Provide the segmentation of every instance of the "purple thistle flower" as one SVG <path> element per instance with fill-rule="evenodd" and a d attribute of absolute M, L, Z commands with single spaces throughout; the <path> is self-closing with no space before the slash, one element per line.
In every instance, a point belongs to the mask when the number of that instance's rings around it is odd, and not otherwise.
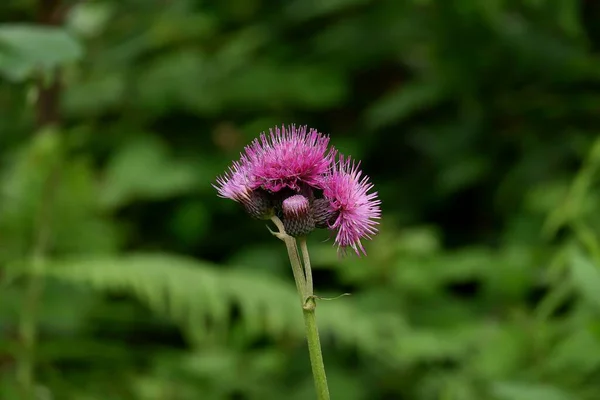
<path fill-rule="evenodd" d="M 216 185 L 213 185 L 217 190 L 220 197 L 231 199 L 242 204 L 246 211 L 253 217 L 259 219 L 269 219 L 273 214 L 273 206 L 270 197 L 267 193 L 261 190 L 251 190 L 249 186 L 248 167 L 243 161 L 236 161 L 223 176 L 218 177 L 216 181 Z"/>
<path fill-rule="evenodd" d="M 328 148 L 329 137 L 305 126 L 290 125 L 271 129 L 268 135 L 263 133 L 249 145 L 224 175 L 218 177 L 215 186 L 220 197 L 228 198 L 240 203 L 253 218 L 269 219 L 275 215 L 281 218 L 286 231 L 290 235 L 296 237 L 307 235 L 316 228 L 328 229 L 336 233 L 335 244 L 342 253 L 349 246 L 359 255 L 366 253 L 361 242 L 364 238 L 370 239 L 377 231 L 376 226 L 380 217 L 380 203 L 375 192 L 370 192 L 373 186 L 359 168 L 360 164 L 348 157 L 340 156 L 336 163 L 336 149 Z"/>
<path fill-rule="evenodd" d="M 299 192 L 304 184 L 314 188 L 321 188 L 322 177 L 331 167 L 335 154 L 335 150 L 328 149 L 329 137 L 320 133 L 314 129 L 307 130 L 307 126 L 296 127 L 293 123 L 291 126 L 271 129 L 269 135 L 263 134 L 246 147 L 242 159 L 249 166 L 251 179 L 250 185 L 251 189 L 261 188 L 273 193 L 278 192 L 285 188 Z"/>
<path fill-rule="evenodd" d="M 376 226 L 380 217 L 380 202 L 377 198 L 377 192 L 368 192 L 373 188 L 373 184 L 369 182 L 369 178 L 359 169 L 360 163 L 356 163 L 349 157 L 340 156 L 339 162 L 334 165 L 330 173 L 324 178 L 323 191 L 324 196 L 329 202 L 329 210 L 332 215 L 336 215 L 334 222 L 329 225 L 330 229 L 337 231 L 335 243 L 343 252 L 346 247 L 351 247 L 360 256 L 361 252 L 366 255 L 361 239 L 365 238 L 370 239 L 377 231 Z"/>
<path fill-rule="evenodd" d="M 249 199 L 251 191 L 249 183 L 248 168 L 242 161 L 234 161 L 233 164 L 224 175 L 217 177 L 216 181 L 216 185 L 213 185 L 217 190 L 219 196 L 223 198 L 228 198 L 237 202 L 241 202 Z"/>

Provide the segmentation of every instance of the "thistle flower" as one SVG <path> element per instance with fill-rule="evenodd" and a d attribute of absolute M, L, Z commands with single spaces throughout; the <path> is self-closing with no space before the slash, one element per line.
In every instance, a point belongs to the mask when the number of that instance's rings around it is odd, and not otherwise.
<path fill-rule="evenodd" d="M 367 255 L 360 241 L 375 234 L 380 216 L 380 203 L 375 192 L 370 192 L 373 186 L 359 168 L 360 164 L 342 156 L 335 163 L 336 149 L 328 148 L 329 137 L 305 126 L 300 127 L 293 126 L 270 129 L 270 135 L 262 134 L 244 149 L 239 160 L 234 162 L 225 174 L 217 178 L 215 187 L 221 197 L 228 198 L 242 204 L 248 213 L 256 218 L 271 219 L 280 232 L 270 232 L 285 242 L 302 306 L 315 385 L 318 399 L 329 399 L 329 395 L 314 312 L 316 305 L 310 259 L 305 237 L 316 228 L 326 228 L 336 233 L 335 243 L 343 253 L 347 247 L 353 248 L 359 257 L 361 253 Z M 299 247 L 291 237 L 301 237 Z"/>
<path fill-rule="evenodd" d="M 340 156 L 339 162 L 335 164 L 330 173 L 324 178 L 323 189 L 324 198 L 329 201 L 329 213 L 324 213 L 324 215 L 334 221 L 329 224 L 329 229 L 336 231 L 335 243 L 342 252 L 347 247 L 351 247 L 360 256 L 361 252 L 366 255 L 361 239 L 365 238 L 370 239 L 377 231 L 376 226 L 380 217 L 380 202 L 377 198 L 377 192 L 370 192 L 373 186 L 368 177 L 359 169 L 360 165 L 348 157 Z"/>
<path fill-rule="evenodd" d="M 335 153 L 334 149 L 328 149 L 329 137 L 320 133 L 314 129 L 307 130 L 306 126 L 298 127 L 292 126 L 271 129 L 269 135 L 263 134 L 246 147 L 242 158 L 248 164 L 251 171 L 250 189 L 261 188 L 274 193 L 286 188 L 299 192 L 303 186 L 320 189 L 321 178 L 331 167 Z"/>
<path fill-rule="evenodd" d="M 243 160 L 235 161 L 224 175 L 217 178 L 216 185 L 213 185 L 217 190 L 219 197 L 228 198 L 242 204 L 246 211 L 253 217 L 259 219 L 269 219 L 274 215 L 272 202 L 270 196 L 262 190 L 251 190 L 249 184 L 249 167 Z"/>
<path fill-rule="evenodd" d="M 217 190 L 219 197 L 226 198 L 239 202 L 249 199 L 251 191 L 249 184 L 248 169 L 246 165 L 239 161 L 234 161 L 233 164 L 226 173 L 216 178 L 216 185 L 213 185 Z"/>
<path fill-rule="evenodd" d="M 228 198 L 241 203 L 249 214 L 258 219 L 269 219 L 273 214 L 274 207 L 280 209 L 283 201 L 288 197 L 300 193 L 310 200 L 314 199 L 313 189 L 321 189 L 322 177 L 331 167 L 335 153 L 334 149 L 328 148 L 329 137 L 320 133 L 314 129 L 307 130 L 306 126 L 298 127 L 292 126 L 270 129 L 269 135 L 263 134 L 244 149 L 239 160 L 235 162 L 223 176 L 217 178 L 215 187 L 221 197 Z"/>
<path fill-rule="evenodd" d="M 287 234 L 295 237 L 307 235 L 316 228 L 329 229 L 336 233 L 335 243 L 341 251 L 348 247 L 353 248 L 358 255 L 366 253 L 360 241 L 365 238 L 370 239 L 377 231 L 376 226 L 380 217 L 380 203 L 375 192 L 368 193 L 373 187 L 367 176 L 363 175 L 355 161 L 341 156 L 335 163 L 336 149 L 328 148 L 329 137 L 305 126 L 300 127 L 292 126 L 271 129 L 269 135 L 262 134 L 244 149 L 239 160 L 235 162 L 224 175 L 218 178 L 215 186 L 220 196 L 241 203 L 250 215 L 259 219 L 270 219 L 275 213 L 281 218 Z"/>

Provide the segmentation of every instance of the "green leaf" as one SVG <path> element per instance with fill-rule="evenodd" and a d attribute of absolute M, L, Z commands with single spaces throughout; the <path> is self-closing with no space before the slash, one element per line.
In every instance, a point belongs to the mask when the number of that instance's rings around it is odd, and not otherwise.
<path fill-rule="evenodd" d="M 83 49 L 79 42 L 65 30 L 60 28 L 22 24 L 2 24 L 0 28 L 0 72 L 10 79 L 17 81 L 22 80 L 29 76 L 37 69 L 48 70 L 54 67 L 78 60 L 83 54 Z"/>
<path fill-rule="evenodd" d="M 313 1 L 295 0 L 287 3 L 286 6 L 285 13 L 295 20 L 302 21 L 340 12 L 346 9 L 363 5 L 368 3 L 368 0 L 331 0 Z"/>
<path fill-rule="evenodd" d="M 589 259 L 578 252 L 574 252 L 571 258 L 571 271 L 573 282 L 576 288 L 580 293 L 583 298 L 600 310 L 600 271 L 596 267 Z"/>
<path fill-rule="evenodd" d="M 103 72 L 85 79 L 65 88 L 62 101 L 64 106 L 64 111 L 72 116 L 82 117 L 97 115 L 103 112 L 117 108 L 125 95 L 126 81 L 122 75 L 117 73 L 110 74 Z"/>
<path fill-rule="evenodd" d="M 547 369 L 558 376 L 564 371 L 570 371 L 575 376 L 580 377 L 580 383 L 585 382 L 585 377 L 592 373 L 600 367 L 600 342 L 597 337 L 591 329 L 580 328 L 576 331 L 571 333 L 555 346 L 547 357 Z"/>
<path fill-rule="evenodd" d="M 212 264 L 174 255 L 155 253 L 140 253 L 119 257 L 99 256 L 70 258 L 51 262 L 45 270 L 46 276 L 77 285 L 87 285 L 98 290 L 121 291 L 133 294 L 158 314 L 165 315 L 185 327 L 200 338 L 208 332 L 224 330 L 232 322 L 230 310 L 232 306 L 239 309 L 246 332 L 251 337 L 267 334 L 272 337 L 282 337 L 291 333 L 300 338 L 304 336 L 300 303 L 291 279 L 287 282 L 259 272 L 243 269 L 225 270 Z M 396 340 L 393 334 L 403 327 L 403 323 L 398 315 L 364 310 L 348 299 L 319 303 L 319 329 L 325 337 L 329 335 L 344 343 L 374 353 Z"/>
<path fill-rule="evenodd" d="M 486 340 L 486 344 L 481 346 L 480 350 L 475 352 L 472 358 L 470 367 L 480 375 L 490 379 L 503 379 L 509 376 L 512 372 L 521 368 L 527 355 L 527 348 L 528 344 L 526 335 L 520 326 L 511 326 L 491 327 L 483 330 Z"/>
<path fill-rule="evenodd" d="M 26 146 L 15 153 L 13 158 L 0 173 L 0 228 L 3 238 L 0 248 L 0 259 L 5 260 L 17 259 L 28 253 L 33 245 L 34 232 L 48 228 L 53 232 L 51 241 L 54 254 L 84 251 L 88 254 L 110 252 L 117 248 L 119 239 L 115 227 L 107 217 L 98 214 L 98 191 L 95 172 L 91 163 L 87 157 L 67 157 L 64 135 L 57 131 L 49 131 L 44 134 L 35 135 Z"/>
<path fill-rule="evenodd" d="M 196 112 L 213 112 L 220 109 L 223 95 L 216 84 L 219 74 L 211 60 L 202 53 L 195 51 L 177 51 L 158 58 L 141 71 L 137 80 L 137 95 L 136 104 L 141 107 L 151 109 L 155 112 L 160 113 L 166 112 L 174 108 L 179 107 Z"/>
<path fill-rule="evenodd" d="M 567 393 L 558 388 L 552 386 L 540 384 L 534 384 L 510 382 L 503 382 L 494 384 L 492 390 L 496 399 L 501 400 L 574 400 L 575 398 Z"/>
<path fill-rule="evenodd" d="M 123 146 L 120 150 L 108 163 L 105 180 L 100 202 L 104 208 L 113 209 L 127 204 L 131 201 L 143 198 L 148 199 L 162 199 L 189 191 L 196 186 L 198 173 L 194 166 L 184 161 L 176 160 L 169 155 L 165 144 L 159 140 L 151 137 L 140 140 L 135 140 Z"/>
<path fill-rule="evenodd" d="M 444 98 L 444 92 L 439 82 L 422 82 L 410 83 L 399 88 L 387 94 L 380 99 L 371 107 L 367 110 L 366 117 L 366 121 L 368 125 L 374 128 L 380 128 L 403 120 L 409 117 L 414 113 L 436 104 Z"/>
<path fill-rule="evenodd" d="M 13 152 L 12 162 L 0 171 L 0 232 L 2 232 L 2 246 L 0 246 L 0 260 L 7 261 L 22 256 L 32 247 L 32 233 L 36 228 L 43 202 L 48 196 L 48 183 L 51 178 L 51 174 L 58 169 L 64 158 L 63 143 L 58 132 L 49 131 L 43 134 L 36 135 L 27 145 Z"/>

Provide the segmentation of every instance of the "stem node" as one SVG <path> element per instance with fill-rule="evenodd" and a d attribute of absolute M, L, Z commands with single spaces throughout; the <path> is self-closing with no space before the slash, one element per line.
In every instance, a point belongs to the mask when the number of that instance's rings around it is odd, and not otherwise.
<path fill-rule="evenodd" d="M 316 300 L 315 302 L 316 297 L 314 296 L 310 296 L 306 298 L 306 299 L 303 306 L 303 310 L 308 311 L 314 311 L 316 308 Z"/>

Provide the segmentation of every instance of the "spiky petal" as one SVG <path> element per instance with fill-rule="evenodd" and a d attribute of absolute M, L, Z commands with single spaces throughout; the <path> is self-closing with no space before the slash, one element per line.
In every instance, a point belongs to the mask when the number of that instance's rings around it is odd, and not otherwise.
<path fill-rule="evenodd" d="M 220 197 L 231 199 L 242 204 L 248 214 L 254 218 L 259 219 L 269 219 L 273 214 L 273 205 L 270 197 L 264 190 L 251 190 L 249 184 L 248 167 L 243 160 L 233 163 L 228 172 L 217 178 L 216 185 L 213 185 L 217 190 Z"/>
<path fill-rule="evenodd" d="M 328 200 L 331 212 L 337 213 L 337 219 L 328 227 L 336 232 L 335 243 L 341 251 L 350 246 L 360 256 L 360 252 L 367 255 L 361 242 L 363 238 L 370 239 L 377 231 L 376 226 L 380 217 L 380 201 L 377 197 L 377 192 L 370 192 L 373 187 L 368 178 L 359 168 L 361 163 L 356 163 L 349 157 L 340 156 L 339 160 L 334 166 L 331 172 L 325 177 L 323 187 L 324 197 Z"/>
<path fill-rule="evenodd" d="M 250 189 L 261 188 L 274 193 L 286 188 L 299 192 L 303 186 L 321 189 L 322 177 L 331 167 L 335 154 L 335 150 L 328 149 L 329 137 L 320 133 L 314 129 L 307 130 L 307 126 L 298 127 L 292 126 L 271 129 L 269 135 L 263 134 L 246 147 L 242 157 L 250 167 Z"/>
<path fill-rule="evenodd" d="M 249 199 L 251 191 L 250 186 L 250 179 L 248 175 L 248 166 L 242 161 L 234 161 L 233 164 L 226 173 L 216 178 L 216 185 L 213 185 L 217 190 L 219 197 L 226 198 L 239 202 Z"/>

